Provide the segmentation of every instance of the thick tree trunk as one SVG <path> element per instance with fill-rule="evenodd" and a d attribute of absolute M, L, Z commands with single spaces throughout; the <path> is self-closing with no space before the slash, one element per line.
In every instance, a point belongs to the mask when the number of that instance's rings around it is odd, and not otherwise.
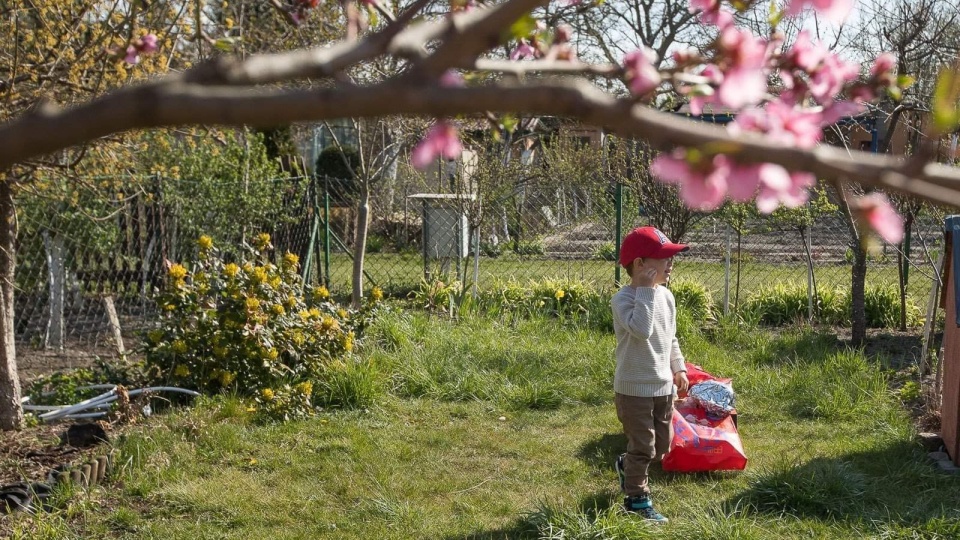
<path fill-rule="evenodd" d="M 363 293 L 363 274 L 365 249 L 367 241 L 368 226 L 369 220 L 369 200 L 370 196 L 368 184 L 363 181 L 360 191 L 360 199 L 358 205 L 358 209 L 354 247 L 354 251 L 352 285 L 352 303 L 355 308 L 360 306 Z"/>
<path fill-rule="evenodd" d="M 16 221 L 12 179 L 0 180 L 0 356 L 0 430 L 8 430 L 19 429 L 23 423 L 20 387 L 16 359 L 14 315 L 14 281 L 15 259 Z"/>
<path fill-rule="evenodd" d="M 865 281 L 867 266 L 867 253 L 858 242 L 852 245 L 854 256 L 851 286 L 851 321 L 852 345 L 857 346 L 864 344 L 866 336 L 865 293 Z"/>

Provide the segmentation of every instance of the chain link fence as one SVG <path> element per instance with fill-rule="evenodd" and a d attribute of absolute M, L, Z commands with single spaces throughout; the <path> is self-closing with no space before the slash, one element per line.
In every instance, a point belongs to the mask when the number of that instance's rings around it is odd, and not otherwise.
<path fill-rule="evenodd" d="M 166 261 L 189 261 L 196 253 L 196 239 L 202 234 L 210 235 L 227 258 L 238 256 L 245 240 L 260 232 L 270 232 L 278 256 L 288 251 L 299 255 L 306 282 L 327 284 L 336 295 L 349 296 L 352 281 L 360 185 L 329 178 L 294 178 L 205 182 L 153 177 L 47 181 L 44 189 L 26 189 L 18 197 L 19 238 L 15 321 L 20 355 L 44 355 L 47 350 L 114 356 L 121 341 L 127 350 L 135 346 L 138 332 L 154 313 L 151 295 L 162 284 Z M 492 200 L 478 200 L 419 182 L 377 186 L 369 192 L 370 221 L 364 259 L 365 291 L 374 285 L 400 297 L 438 280 L 457 280 L 480 289 L 511 281 L 522 284 L 550 279 L 573 280 L 608 290 L 625 277 L 615 263 L 617 240 L 634 227 L 647 224 L 639 195 L 632 190 L 597 178 L 574 183 L 539 180 L 518 182 Z M 805 230 L 776 218 L 755 215 L 735 222 L 722 214 L 695 215 L 678 241 L 689 243 L 692 249 L 675 260 L 675 278 L 702 284 L 726 310 L 733 309 L 754 292 L 777 283 L 834 288 L 850 287 L 852 255 L 849 227 L 840 212 L 821 214 Z M 942 249 L 942 218 L 921 215 L 912 226 L 908 293 L 917 305 L 925 305 L 934 276 L 934 263 Z M 867 286 L 898 286 L 897 251 L 887 245 L 868 262 Z"/>

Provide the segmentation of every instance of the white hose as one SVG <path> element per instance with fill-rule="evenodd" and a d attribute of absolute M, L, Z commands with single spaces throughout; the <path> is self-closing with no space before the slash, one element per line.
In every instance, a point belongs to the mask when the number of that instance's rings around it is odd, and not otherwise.
<path fill-rule="evenodd" d="M 27 404 L 30 400 L 31 396 L 24 396 L 21 400 L 23 409 L 30 411 L 49 411 L 39 415 L 40 419 L 46 422 L 62 419 L 85 418 L 94 418 L 104 416 L 107 412 L 82 412 L 107 408 L 119 398 L 116 385 L 108 384 L 81 386 L 79 390 L 93 389 L 100 390 L 107 389 L 108 391 L 94 397 L 72 405 L 33 405 Z M 128 396 L 134 396 L 145 393 L 154 392 L 172 392 L 186 394 L 196 398 L 200 393 L 192 390 L 175 387 L 159 386 L 131 390 L 127 392 Z M 42 395 L 50 395 L 55 392 L 47 392 Z"/>

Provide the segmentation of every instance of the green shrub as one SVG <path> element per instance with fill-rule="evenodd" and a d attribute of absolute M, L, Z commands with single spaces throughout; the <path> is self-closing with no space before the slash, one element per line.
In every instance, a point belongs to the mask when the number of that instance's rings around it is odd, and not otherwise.
<path fill-rule="evenodd" d="M 774 285 L 762 288 L 751 294 L 740 307 L 741 314 L 765 325 L 784 325 L 808 319 L 808 298 L 806 285 L 779 282 Z M 900 311 L 900 299 L 898 290 L 894 287 L 884 286 L 867 286 L 865 290 L 865 314 L 867 326 L 875 328 L 895 327 L 899 325 Z M 820 287 L 817 292 L 815 316 L 815 322 L 831 325 L 846 326 L 850 324 L 851 300 L 849 290 Z M 914 327 L 922 322 L 921 310 L 908 297 L 907 304 L 907 324 Z"/>
<path fill-rule="evenodd" d="M 488 257 L 495 258 L 500 256 L 503 252 L 501 244 L 496 244 L 481 242 L 480 245 L 480 250 L 482 255 Z"/>
<path fill-rule="evenodd" d="M 543 244 L 540 240 L 529 240 L 525 241 L 520 241 L 514 242 L 513 251 L 518 255 L 522 256 L 541 255 L 545 252 Z"/>
<path fill-rule="evenodd" d="M 514 317 L 556 316 L 572 322 L 586 324 L 594 328 L 612 330 L 612 315 L 609 295 L 603 293 L 590 283 L 581 280 L 562 278 L 545 278 L 540 280 L 521 283 L 515 280 L 496 280 L 491 286 L 480 291 L 479 296 L 472 309 L 492 315 L 508 314 Z"/>
<path fill-rule="evenodd" d="M 823 324 L 835 326 L 849 326 L 851 320 L 850 316 L 851 312 L 849 304 L 849 295 L 843 289 L 818 287 L 818 295 L 816 307 L 817 321 Z"/>
<path fill-rule="evenodd" d="M 679 280 L 670 282 L 669 288 L 675 298 L 678 313 L 685 312 L 695 321 L 704 322 L 715 318 L 714 306 L 712 296 L 708 290 L 701 283 Z"/>
<path fill-rule="evenodd" d="M 617 247 L 613 242 L 607 241 L 609 242 L 604 242 L 596 246 L 593 251 L 593 258 L 595 259 L 607 261 L 616 261 Z"/>
<path fill-rule="evenodd" d="M 773 285 L 761 288 L 749 296 L 739 309 L 744 316 L 766 325 L 781 325 L 794 323 L 806 319 L 809 312 L 807 286 L 779 282 Z"/>
<path fill-rule="evenodd" d="M 868 286 L 865 290 L 865 307 L 866 323 L 868 327 L 877 328 L 891 328 L 899 326 L 901 307 L 899 290 L 895 287 L 889 286 L 872 287 Z M 919 326 L 922 322 L 922 310 L 907 298 L 907 326 Z"/>
<path fill-rule="evenodd" d="M 410 293 L 410 297 L 418 306 L 432 310 L 438 310 L 442 311 L 448 309 L 451 304 L 462 292 L 462 284 L 458 281 L 445 282 L 438 279 L 429 282 L 424 278 L 422 278 L 418 289 Z"/>
<path fill-rule="evenodd" d="M 375 234 L 367 236 L 366 243 L 366 253 L 379 253 L 383 252 L 389 241 L 386 237 Z"/>
<path fill-rule="evenodd" d="M 208 393 L 232 391 L 256 397 L 270 418 L 292 418 L 309 412 L 310 392 L 292 395 L 282 389 L 312 388 L 327 378 L 329 365 L 350 355 L 375 311 L 382 294 L 371 294 L 371 300 L 361 310 L 350 310 L 332 301 L 326 287 L 305 288 L 299 276 L 297 255 L 287 253 L 277 266 L 267 257 L 272 248 L 268 234 L 260 234 L 239 262 L 225 263 L 209 237 L 201 237 L 198 242 L 200 256 L 191 268 L 180 264 L 170 264 L 164 290 L 157 298 L 161 313 L 158 325 L 146 333 L 143 350 L 147 369 L 156 373 L 159 381 Z M 265 399 L 272 394 L 277 401 Z"/>
<path fill-rule="evenodd" d="M 922 389 L 919 383 L 915 381 L 906 381 L 900 389 L 899 392 L 900 399 L 905 402 L 918 401 L 922 395 Z"/>

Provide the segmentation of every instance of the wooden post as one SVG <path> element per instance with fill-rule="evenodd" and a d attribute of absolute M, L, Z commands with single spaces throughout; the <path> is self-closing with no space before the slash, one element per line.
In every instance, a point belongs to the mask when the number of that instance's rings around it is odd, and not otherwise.
<path fill-rule="evenodd" d="M 64 245 L 63 237 L 55 233 L 51 234 L 47 231 L 43 231 L 42 236 L 47 260 L 49 296 L 49 314 L 45 339 L 45 346 L 60 351 L 64 349 L 64 304 L 65 286 Z"/>
<path fill-rule="evenodd" d="M 944 292 L 945 322 L 943 343 L 942 376 L 941 434 L 947 452 L 955 464 L 960 463 L 960 326 L 957 315 L 957 286 L 956 273 L 960 263 L 957 259 L 960 254 L 955 252 L 954 243 L 956 235 L 960 233 L 960 216 L 949 216 L 946 221 L 945 250 Z"/>
<path fill-rule="evenodd" d="M 120 323 L 116 311 L 112 296 L 108 295 L 103 298 L 103 299 L 111 330 L 117 350 L 118 356 L 122 359 L 124 359 L 126 354 L 121 331 Z"/>

